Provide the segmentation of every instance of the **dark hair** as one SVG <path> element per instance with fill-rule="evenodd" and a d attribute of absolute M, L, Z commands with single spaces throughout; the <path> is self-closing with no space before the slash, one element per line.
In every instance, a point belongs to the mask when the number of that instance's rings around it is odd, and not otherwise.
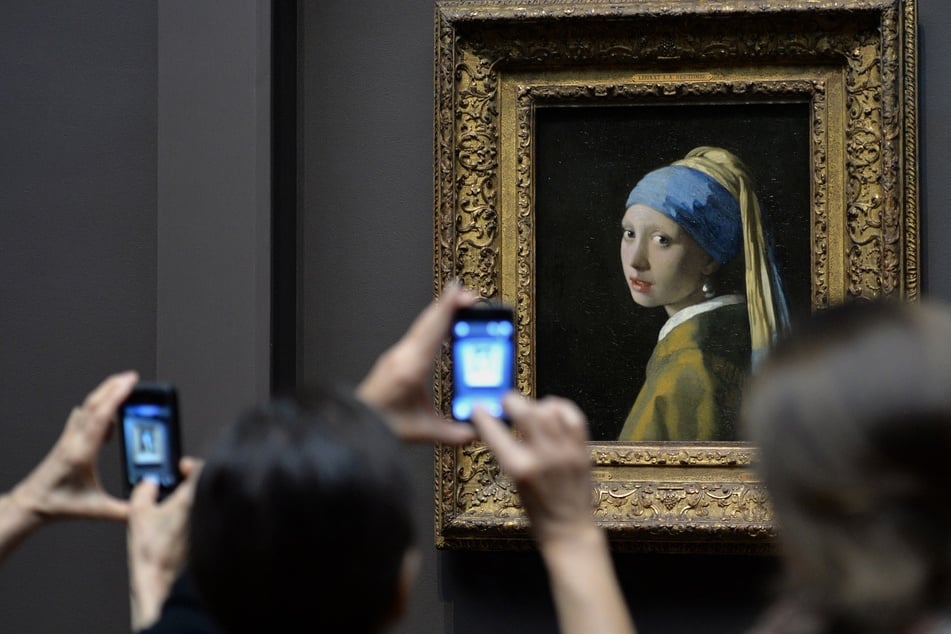
<path fill-rule="evenodd" d="M 407 499 L 408 481 L 399 453 L 399 445 L 378 414 L 346 392 L 326 390 L 295 398 L 281 398 L 247 412 L 229 431 L 202 469 L 192 510 L 189 561 L 200 596 L 213 616 L 231 634 L 272 631 L 378 632 L 393 612 L 403 559 L 413 542 L 413 524 Z"/>
<path fill-rule="evenodd" d="M 809 323 L 800 323 L 789 339 L 775 349 L 749 387 L 741 420 L 762 452 L 760 467 L 776 512 L 790 579 L 790 594 L 801 609 L 803 632 L 893 632 L 946 608 L 951 600 L 951 510 L 946 497 L 951 475 L 951 310 L 937 305 L 903 305 L 892 302 L 857 302 L 820 312 Z"/>

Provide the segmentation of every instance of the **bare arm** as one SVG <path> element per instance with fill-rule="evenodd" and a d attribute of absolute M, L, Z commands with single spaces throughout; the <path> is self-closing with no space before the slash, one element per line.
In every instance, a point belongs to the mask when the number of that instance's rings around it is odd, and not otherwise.
<path fill-rule="evenodd" d="M 83 404 L 73 409 L 59 438 L 45 458 L 19 483 L 8 493 L 0 497 L 0 561 L 6 556 L 35 529 L 51 520 L 67 517 L 79 517 L 124 520 L 128 513 L 128 504 L 106 493 L 101 485 L 96 465 L 99 451 L 111 430 L 116 409 L 132 389 L 139 377 L 133 371 L 110 376 L 87 396 Z"/>
<path fill-rule="evenodd" d="M 564 399 L 549 397 L 536 402 L 511 393 L 505 398 L 504 407 L 523 437 L 520 443 L 501 422 L 477 408 L 473 420 L 481 437 L 494 452 L 501 467 L 515 482 L 548 571 L 561 630 L 564 634 L 633 634 L 635 629 L 618 584 L 604 531 L 595 524 L 592 513 L 592 496 L 590 455 L 585 443 L 587 439 L 587 420 L 575 403 Z"/>
<path fill-rule="evenodd" d="M 632 633 L 636 631 L 618 584 L 604 531 L 592 525 L 588 529 L 560 539 L 538 543 L 547 568 L 562 633 L 569 634 L 587 632 L 618 633 Z"/>

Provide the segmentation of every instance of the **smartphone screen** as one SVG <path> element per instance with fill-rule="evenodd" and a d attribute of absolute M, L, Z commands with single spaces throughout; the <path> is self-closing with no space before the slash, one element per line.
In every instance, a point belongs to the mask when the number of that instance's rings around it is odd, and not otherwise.
<path fill-rule="evenodd" d="M 452 349 L 453 381 L 452 415 L 456 420 L 469 421 L 475 405 L 481 405 L 494 417 L 505 418 L 501 402 L 503 396 L 514 388 L 514 343 L 515 331 L 512 310 L 506 306 L 464 308 L 457 311 L 453 322 L 451 344 Z"/>
<path fill-rule="evenodd" d="M 167 384 L 139 383 L 120 408 L 118 414 L 122 437 L 121 450 L 125 484 L 129 492 L 143 477 L 151 478 L 159 484 L 161 498 L 171 492 L 181 480 L 178 465 L 181 457 L 178 415 L 178 401 L 175 388 Z"/>

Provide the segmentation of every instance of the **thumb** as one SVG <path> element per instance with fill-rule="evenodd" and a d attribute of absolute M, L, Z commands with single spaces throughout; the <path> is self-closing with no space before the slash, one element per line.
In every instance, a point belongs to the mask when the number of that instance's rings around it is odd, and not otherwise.
<path fill-rule="evenodd" d="M 159 486 L 155 481 L 148 478 L 143 478 L 134 488 L 130 496 L 129 505 L 131 511 L 135 511 L 154 506 L 158 498 L 159 490 Z"/>
<path fill-rule="evenodd" d="M 504 423 L 488 414 L 482 406 L 477 406 L 471 415 L 471 420 L 482 440 L 495 455 L 499 464 L 509 475 L 516 476 L 530 461 L 530 457 L 524 447 L 516 440 L 511 431 Z"/>

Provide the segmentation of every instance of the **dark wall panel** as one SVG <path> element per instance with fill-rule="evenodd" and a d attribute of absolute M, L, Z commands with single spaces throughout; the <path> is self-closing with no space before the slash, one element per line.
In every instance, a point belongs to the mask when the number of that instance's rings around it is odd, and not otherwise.
<path fill-rule="evenodd" d="M 0 309 L 0 453 L 0 490 L 5 490 L 27 473 L 55 441 L 69 412 L 107 373 L 134 367 L 148 377 L 154 372 L 156 353 L 156 183 L 155 168 L 156 98 L 156 13 L 154 3 L 117 1 L 75 2 L 20 0 L 3 3 L 0 21 Z M 0 632 L 128 632 L 124 526 L 116 524 L 71 522 L 44 528 L 0 567 Z M 114 443 L 102 453 L 102 474 L 108 489 L 119 492 L 119 460 Z"/>
<path fill-rule="evenodd" d="M 244 408 L 267 396 L 269 387 L 270 187 L 270 3 L 253 0 L 164 0 L 158 4 L 158 126 L 157 159 L 158 206 L 157 251 L 158 265 L 157 372 L 180 387 L 185 451 L 200 454 L 216 439 L 218 432 Z"/>
<path fill-rule="evenodd" d="M 432 4 L 425 1 L 383 3 L 373 0 L 300 2 L 299 188 L 298 379 L 302 384 L 315 381 L 356 382 L 367 370 L 378 353 L 398 337 L 419 309 L 431 299 L 432 287 Z M 467 619 L 475 626 L 483 621 L 468 610 L 454 610 L 454 603 L 445 597 L 458 595 L 457 575 L 441 565 L 432 543 L 432 449 L 422 447 L 408 451 L 414 478 L 414 500 L 424 558 L 417 590 L 401 632 L 451 632 L 454 618 Z"/>
<path fill-rule="evenodd" d="M 951 250 L 947 246 L 951 236 L 951 214 L 948 209 L 951 198 L 951 172 L 948 168 L 947 148 L 951 145 L 951 93 L 948 89 L 948 82 L 951 77 L 951 43 L 946 35 L 951 27 L 951 5 L 941 0 L 919 0 L 920 124 L 920 161 L 923 263 L 924 267 L 924 293 L 951 301 Z"/>

